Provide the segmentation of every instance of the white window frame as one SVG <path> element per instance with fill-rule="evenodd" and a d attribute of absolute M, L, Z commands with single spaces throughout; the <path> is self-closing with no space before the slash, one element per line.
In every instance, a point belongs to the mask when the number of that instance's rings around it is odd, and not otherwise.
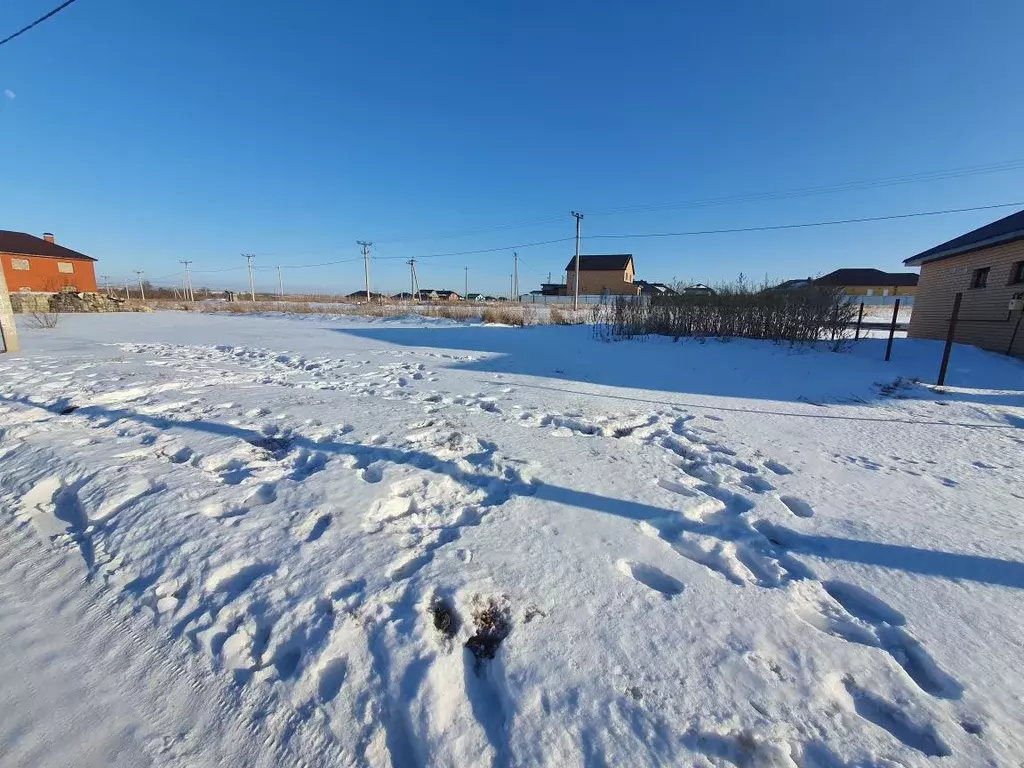
<path fill-rule="evenodd" d="M 75 274 L 74 265 L 72 262 L 66 262 L 58 261 L 57 264 L 58 272 L 62 274 Z"/>
<path fill-rule="evenodd" d="M 31 261 L 28 259 L 17 258 L 11 257 L 11 266 L 12 270 L 21 271 L 30 271 Z"/>

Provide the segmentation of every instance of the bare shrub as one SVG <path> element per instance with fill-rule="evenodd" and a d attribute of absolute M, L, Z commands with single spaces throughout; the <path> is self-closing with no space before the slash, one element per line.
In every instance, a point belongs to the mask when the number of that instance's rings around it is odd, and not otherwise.
<path fill-rule="evenodd" d="M 719 287 L 714 294 L 685 294 L 651 297 L 647 300 L 619 297 L 599 310 L 594 333 L 601 339 L 625 339 L 652 334 L 670 336 L 677 340 L 684 337 L 729 339 L 736 338 L 763 339 L 779 342 L 801 343 L 829 340 L 836 351 L 842 348 L 849 336 L 848 326 L 853 321 L 855 309 L 838 290 L 813 287 L 782 291 L 756 290 L 741 282 Z"/>
<path fill-rule="evenodd" d="M 61 314 L 56 311 L 48 310 L 50 311 L 34 311 L 29 313 L 28 320 L 30 327 L 41 329 L 52 329 L 57 327 L 61 318 Z"/>

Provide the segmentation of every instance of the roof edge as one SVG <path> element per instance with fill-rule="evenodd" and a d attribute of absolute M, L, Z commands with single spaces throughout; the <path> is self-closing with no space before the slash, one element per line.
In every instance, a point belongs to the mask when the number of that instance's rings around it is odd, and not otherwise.
<path fill-rule="evenodd" d="M 62 255 L 58 256 L 34 253 L 25 253 L 2 250 L 0 254 L 14 256 L 23 256 L 37 258 L 57 259 L 82 260 L 93 262 L 97 262 L 97 259 L 74 251 L 70 252 L 75 255 Z M 70 250 L 65 248 L 65 250 Z"/>
<path fill-rule="evenodd" d="M 903 261 L 904 266 L 919 266 L 960 255 L 1024 238 L 1024 229 L 1020 229 L 994 237 L 952 248 L 925 256 L 920 254 L 909 258 Z"/>

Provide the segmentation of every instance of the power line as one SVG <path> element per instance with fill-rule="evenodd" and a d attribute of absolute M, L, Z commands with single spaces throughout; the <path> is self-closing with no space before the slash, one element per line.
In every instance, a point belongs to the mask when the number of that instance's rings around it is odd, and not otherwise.
<path fill-rule="evenodd" d="M 67 0 L 43 16 L 14 33 L 0 41 L 0 46 L 2 46 L 47 20 L 77 0 Z"/>
<path fill-rule="evenodd" d="M 1024 202 L 1007 202 L 997 204 L 876 216 L 807 222 L 674 232 L 649 232 L 618 234 L 601 234 L 581 236 L 584 240 L 679 237 L 797 229 L 875 222 L 990 210 L 1011 207 L 1024 207 Z M 575 237 L 556 238 L 556 239 L 474 250 L 432 254 L 416 256 L 411 259 L 408 255 L 376 257 L 380 260 L 394 260 L 401 259 L 408 264 L 410 260 L 463 256 L 481 255 L 514 251 L 527 248 L 574 241 Z M 304 269 L 365 261 L 363 256 L 315 264 L 291 265 L 281 265 L 281 269 Z M 241 266 L 209 270 L 193 270 L 193 273 L 213 274 L 238 271 L 246 268 Z M 183 273 L 177 272 L 169 275 L 150 278 L 150 282 L 179 276 Z M 253 269 L 273 270 L 278 267 L 254 267 Z M 540 275 L 545 274 L 531 267 L 530 271 Z M 242 254 L 248 257 L 251 264 L 251 254 Z M 525 263 L 520 256 L 519 261 Z"/>
<path fill-rule="evenodd" d="M 955 179 L 970 176 L 1024 169 L 1024 157 L 991 163 L 925 171 L 902 175 L 857 180 L 805 187 L 669 203 L 631 205 L 596 211 L 588 214 L 592 216 L 604 216 L 628 213 L 721 206 L 763 201 L 779 200 L 880 188 L 908 184 Z M 397 238 L 377 240 L 377 244 L 397 244 L 413 242 L 425 242 L 520 228 L 561 221 L 564 217 L 560 214 L 444 233 L 419 236 L 405 236 Z M 260 255 L 275 256 L 280 254 L 269 253 Z M 308 252 L 304 255 L 318 255 L 313 252 Z M 331 262 L 324 266 L 344 262 Z"/>
<path fill-rule="evenodd" d="M 673 237 L 781 230 L 862 223 L 930 216 L 995 209 L 999 208 L 1024 206 L 1024 202 L 1013 202 L 993 205 L 889 215 L 813 222 L 722 229 L 679 232 L 590 235 L 583 239 L 616 239 Z"/>
<path fill-rule="evenodd" d="M 1024 158 L 981 165 L 921 172 L 905 175 L 853 181 L 785 190 L 693 200 L 674 203 L 635 205 L 609 209 L 591 214 L 600 216 L 628 213 L 703 207 L 795 198 L 849 191 L 854 191 L 908 184 L 959 178 L 967 176 L 1000 172 L 1024 168 Z"/>
<path fill-rule="evenodd" d="M 436 258 L 455 256 L 485 254 L 546 245 L 570 241 L 575 238 L 569 237 L 529 243 L 524 243 L 494 248 L 444 253 L 439 253 L 415 256 L 417 259 Z M 392 256 L 390 257 L 377 257 L 378 260 L 405 259 L 405 256 Z"/>

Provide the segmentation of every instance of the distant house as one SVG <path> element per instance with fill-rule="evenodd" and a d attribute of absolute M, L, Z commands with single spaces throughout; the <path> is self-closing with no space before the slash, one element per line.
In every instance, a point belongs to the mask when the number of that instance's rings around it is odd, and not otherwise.
<path fill-rule="evenodd" d="M 367 296 L 367 292 L 363 290 L 353 292 L 345 296 L 345 298 L 359 300 L 366 300 Z M 379 301 L 387 297 L 383 294 L 371 291 L 369 295 L 371 300 L 375 301 Z"/>
<path fill-rule="evenodd" d="M 567 295 L 567 285 L 563 283 L 542 283 L 540 291 L 542 296 L 563 296 Z"/>
<path fill-rule="evenodd" d="M 64 290 L 92 293 L 97 291 L 97 286 L 93 258 L 55 243 L 54 236 L 45 232 L 41 238 L 26 233 L 0 230 L 0 266 L 4 273 L 9 291 L 41 292 L 54 293 Z"/>
<path fill-rule="evenodd" d="M 461 301 L 462 297 L 455 291 L 440 289 L 422 289 L 418 291 L 418 298 L 422 301 Z"/>
<path fill-rule="evenodd" d="M 904 264 L 921 268 L 920 282 L 908 333 L 909 337 L 943 339 L 947 334 L 952 307 L 957 293 L 963 293 L 955 340 L 995 351 L 1024 356 L 1024 325 L 1019 302 L 1024 300 L 1024 211 L 1020 211 L 905 259 Z"/>
<path fill-rule="evenodd" d="M 698 283 L 684 287 L 681 291 L 683 295 L 715 295 L 716 292 L 709 285 Z"/>
<path fill-rule="evenodd" d="M 634 283 L 637 287 L 641 295 L 650 296 L 655 296 L 674 295 L 676 292 L 670 287 L 664 283 L 652 282 L 641 280 L 635 280 Z"/>
<path fill-rule="evenodd" d="M 807 278 L 795 279 L 787 280 L 777 285 L 766 288 L 764 292 L 793 290 L 808 287 L 814 280 L 809 277 Z"/>
<path fill-rule="evenodd" d="M 400 300 L 412 300 L 414 297 L 412 293 L 408 292 L 402 292 L 393 295 L 391 299 Z"/>
<path fill-rule="evenodd" d="M 587 295 L 613 294 L 618 295 L 637 295 L 638 289 L 634 282 L 635 272 L 632 254 L 606 254 L 604 255 L 581 255 L 579 267 L 579 293 Z M 567 293 L 573 294 L 575 286 L 576 265 L 574 256 L 566 266 L 566 278 Z"/>
<path fill-rule="evenodd" d="M 466 300 L 478 302 L 484 301 L 488 298 L 484 294 L 480 293 L 470 293 L 466 295 Z"/>
<path fill-rule="evenodd" d="M 845 268 L 837 270 L 812 281 L 817 286 L 840 288 L 847 296 L 880 296 L 884 297 L 915 296 L 919 277 L 917 273 L 891 273 L 871 268 Z"/>

